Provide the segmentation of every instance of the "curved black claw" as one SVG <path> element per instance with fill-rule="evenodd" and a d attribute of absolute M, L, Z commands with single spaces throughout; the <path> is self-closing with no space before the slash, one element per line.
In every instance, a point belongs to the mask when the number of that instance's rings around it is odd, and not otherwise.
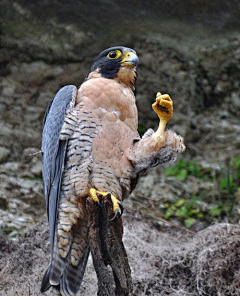
<path fill-rule="evenodd" d="M 95 203 L 99 204 L 97 205 L 102 208 L 102 195 L 97 192 L 96 194 L 98 198 L 98 201 Z"/>
<path fill-rule="evenodd" d="M 110 219 L 109 220 L 110 222 L 114 220 L 119 216 L 122 216 L 124 208 L 123 207 L 122 203 L 120 202 L 117 204 L 119 205 L 119 209 L 116 210 L 113 217 Z"/>
<path fill-rule="evenodd" d="M 122 202 L 119 202 L 120 212 L 120 216 L 122 216 L 124 209 Z"/>

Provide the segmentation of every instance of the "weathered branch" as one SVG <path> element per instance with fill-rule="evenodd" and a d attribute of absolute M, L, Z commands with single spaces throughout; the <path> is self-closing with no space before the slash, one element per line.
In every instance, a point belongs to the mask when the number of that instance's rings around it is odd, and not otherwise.
<path fill-rule="evenodd" d="M 87 206 L 89 217 L 89 242 L 94 266 L 98 280 L 98 296 L 128 296 L 132 295 L 132 284 L 131 273 L 125 248 L 122 241 L 123 232 L 122 217 L 118 218 L 111 222 L 109 220 L 112 215 L 112 203 L 109 197 L 102 199 L 102 208 L 98 205 L 90 198 L 87 199 Z"/>

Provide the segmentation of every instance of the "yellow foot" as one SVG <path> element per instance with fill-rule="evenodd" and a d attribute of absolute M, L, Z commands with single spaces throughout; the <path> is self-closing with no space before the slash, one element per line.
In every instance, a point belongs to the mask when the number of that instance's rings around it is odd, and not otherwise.
<path fill-rule="evenodd" d="M 123 208 L 122 204 L 115 196 L 108 192 L 103 192 L 95 190 L 97 189 L 91 188 L 89 191 L 89 195 L 91 196 L 94 201 L 100 205 L 99 196 L 106 197 L 110 197 L 112 202 L 114 215 L 113 218 L 110 219 L 110 221 L 112 221 L 119 215 L 121 216 L 123 212 Z"/>
<path fill-rule="evenodd" d="M 159 91 L 156 96 L 156 100 L 154 104 L 152 104 L 152 107 L 153 109 L 157 114 L 161 122 L 161 120 L 168 122 L 171 118 L 173 111 L 173 103 L 169 95 L 167 94 L 162 95 Z"/>
<path fill-rule="evenodd" d="M 173 103 L 169 95 L 167 94 L 162 95 L 159 91 L 157 94 L 155 103 L 153 104 L 152 105 L 153 110 L 156 112 L 160 120 L 158 129 L 154 134 L 153 136 L 155 140 L 156 145 L 160 147 L 163 144 L 164 140 L 164 130 L 168 121 L 171 119 L 173 111 Z"/>

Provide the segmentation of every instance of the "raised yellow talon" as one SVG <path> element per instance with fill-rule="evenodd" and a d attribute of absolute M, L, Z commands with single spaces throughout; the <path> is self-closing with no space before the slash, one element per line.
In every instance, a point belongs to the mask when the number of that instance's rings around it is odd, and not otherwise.
<path fill-rule="evenodd" d="M 158 130 L 155 132 L 153 136 L 155 140 L 155 144 L 159 146 L 163 144 L 164 140 L 164 132 L 167 122 L 171 119 L 173 111 L 173 103 L 169 95 L 167 94 L 162 95 L 159 91 L 156 96 L 156 100 L 154 104 L 151 105 L 153 109 L 157 114 L 160 120 Z"/>
<path fill-rule="evenodd" d="M 152 107 L 153 109 L 157 114 L 161 122 L 161 120 L 168 122 L 171 119 L 173 111 L 173 103 L 169 95 L 167 94 L 162 95 L 159 91 L 156 96 L 156 100 L 154 104 L 152 104 Z"/>
<path fill-rule="evenodd" d="M 123 209 L 121 202 L 113 195 L 108 192 L 103 192 L 95 190 L 97 189 L 91 188 L 89 191 L 89 195 L 91 196 L 94 201 L 94 202 L 99 203 L 99 200 L 98 195 L 105 196 L 110 196 L 113 206 L 114 217 L 110 220 L 110 221 L 115 219 L 118 215 L 118 214 L 122 215 Z"/>

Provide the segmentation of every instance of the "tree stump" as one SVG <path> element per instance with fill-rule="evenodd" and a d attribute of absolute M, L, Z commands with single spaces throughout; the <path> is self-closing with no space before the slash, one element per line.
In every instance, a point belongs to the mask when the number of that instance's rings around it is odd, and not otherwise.
<path fill-rule="evenodd" d="M 122 241 L 123 233 L 122 217 L 118 217 L 113 221 L 108 221 L 113 215 L 111 198 L 107 197 L 102 197 L 100 206 L 93 201 L 90 197 L 87 200 L 87 207 L 89 218 L 89 238 L 90 248 L 93 260 L 94 267 L 98 278 L 98 296 L 128 296 L 133 295 L 133 289 L 131 276 L 131 272 L 125 248 Z"/>

